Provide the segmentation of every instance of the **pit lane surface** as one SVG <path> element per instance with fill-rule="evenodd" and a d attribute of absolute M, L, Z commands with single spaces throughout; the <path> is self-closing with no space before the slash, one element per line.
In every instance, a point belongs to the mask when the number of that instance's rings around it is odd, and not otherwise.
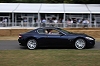
<path fill-rule="evenodd" d="M 24 50 L 28 48 L 24 47 L 20 46 L 17 40 L 0 40 L 0 50 Z M 96 41 L 95 46 L 94 48 L 89 48 L 92 49 L 100 49 L 100 41 Z"/>

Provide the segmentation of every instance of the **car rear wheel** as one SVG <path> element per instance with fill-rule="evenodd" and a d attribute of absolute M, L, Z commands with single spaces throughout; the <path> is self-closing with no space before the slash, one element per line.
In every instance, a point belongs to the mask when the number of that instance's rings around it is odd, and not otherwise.
<path fill-rule="evenodd" d="M 35 39 L 29 39 L 27 43 L 27 45 L 28 49 L 32 50 L 36 48 L 37 47 L 37 43 Z"/>
<path fill-rule="evenodd" d="M 86 41 L 85 40 L 80 38 L 81 39 L 77 39 L 75 42 L 75 48 L 80 49 L 84 49 L 86 45 Z"/>

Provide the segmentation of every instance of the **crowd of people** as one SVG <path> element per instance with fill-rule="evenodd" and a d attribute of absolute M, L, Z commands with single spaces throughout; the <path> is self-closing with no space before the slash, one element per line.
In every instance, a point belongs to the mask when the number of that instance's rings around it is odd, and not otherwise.
<path fill-rule="evenodd" d="M 65 24 L 66 27 L 78 27 L 76 26 L 83 27 L 88 27 L 88 26 L 90 22 L 88 19 L 84 18 L 85 19 L 73 18 L 69 18 L 64 20 L 63 18 L 58 18 L 60 19 L 54 18 L 47 18 L 49 19 L 44 18 L 40 20 L 40 22 L 38 20 L 39 19 L 34 19 L 33 22 L 28 22 L 27 18 L 23 18 L 21 21 L 21 26 L 27 26 L 28 23 L 29 26 L 34 25 L 34 27 L 38 26 L 38 23 L 41 23 L 40 24 L 40 26 L 44 27 L 48 26 L 47 25 L 51 27 L 52 26 L 59 27 L 59 25 L 61 25 Z M 6 27 L 8 25 L 8 21 L 7 18 L 2 18 L 4 19 L 0 20 L 0 25 L 3 25 L 1 26 Z M 62 27 L 63 27 L 63 26 L 62 25 Z"/>
<path fill-rule="evenodd" d="M 69 27 L 74 26 L 74 27 L 78 25 L 79 26 L 88 27 L 88 26 L 90 22 L 88 19 L 84 18 L 85 19 L 81 19 L 77 18 L 79 19 L 74 18 L 70 19 L 68 17 L 67 22 L 67 26 Z"/>
<path fill-rule="evenodd" d="M 0 19 L 0 26 L 6 27 L 7 25 L 8 27 L 8 22 L 7 18 L 4 18 Z"/>
<path fill-rule="evenodd" d="M 77 18 L 79 19 L 73 18 L 71 19 L 69 18 L 64 21 L 65 20 L 60 18 L 60 19 L 53 18 L 55 19 L 48 19 L 46 20 L 45 18 L 41 20 L 42 26 L 44 26 L 45 28 L 46 24 L 49 24 L 51 26 L 56 26 L 60 24 L 64 24 L 62 23 L 66 24 L 66 27 L 76 27 L 77 25 L 81 27 L 81 26 L 84 27 L 88 27 L 88 26 L 90 22 L 89 20 L 85 18 L 86 19 L 81 19 Z"/>
<path fill-rule="evenodd" d="M 46 26 L 46 24 L 49 24 L 49 26 L 57 26 L 60 22 L 61 24 L 63 19 L 59 18 L 61 19 L 52 18 L 48 18 L 47 21 L 45 18 L 41 20 L 41 22 L 42 26 Z"/>

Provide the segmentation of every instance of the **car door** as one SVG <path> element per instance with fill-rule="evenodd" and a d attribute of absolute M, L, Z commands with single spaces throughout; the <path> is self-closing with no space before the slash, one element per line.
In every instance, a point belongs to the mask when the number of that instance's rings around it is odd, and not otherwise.
<path fill-rule="evenodd" d="M 48 35 L 45 30 L 46 29 L 39 29 L 37 30 L 38 34 L 38 41 L 39 45 L 44 46 L 48 46 L 49 45 L 48 41 L 47 37 L 48 39 Z"/>
<path fill-rule="evenodd" d="M 52 33 L 45 36 L 47 36 L 46 39 L 48 42 L 46 43 L 50 46 L 67 46 L 68 39 L 67 39 L 66 35 L 63 34 L 56 30 L 52 30 L 51 32 Z"/>

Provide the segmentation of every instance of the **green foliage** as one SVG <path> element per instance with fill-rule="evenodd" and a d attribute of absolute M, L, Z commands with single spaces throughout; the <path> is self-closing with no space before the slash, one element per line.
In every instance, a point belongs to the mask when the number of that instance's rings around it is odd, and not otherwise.
<path fill-rule="evenodd" d="M 74 3 L 87 4 L 100 4 L 100 0 L 0 0 L 1 3 Z"/>

